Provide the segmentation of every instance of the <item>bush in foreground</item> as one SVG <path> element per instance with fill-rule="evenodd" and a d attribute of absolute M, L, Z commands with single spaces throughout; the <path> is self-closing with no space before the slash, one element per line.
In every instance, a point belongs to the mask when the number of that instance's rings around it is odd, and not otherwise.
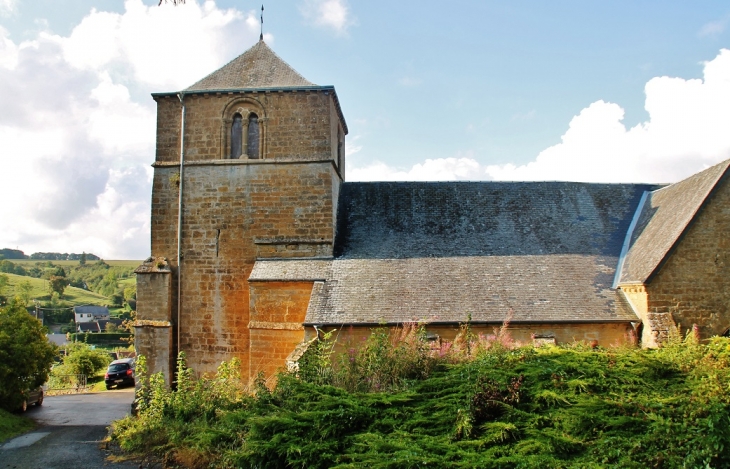
<path fill-rule="evenodd" d="M 55 347 L 47 340 L 44 328 L 39 321 L 30 315 L 22 303 L 16 299 L 4 308 L 0 308 L 0 407 L 10 410 L 19 408 L 25 392 L 41 385 L 47 380 L 49 371 L 55 354 Z"/>
<path fill-rule="evenodd" d="M 276 388 L 270 391 L 260 384 L 253 397 L 236 387 L 235 364 L 226 364 L 210 379 L 193 380 L 191 371 L 179 362 L 179 392 L 166 391 L 159 376 L 151 376 L 140 391 L 139 414 L 114 423 L 112 435 L 127 451 L 155 452 L 188 467 L 246 467 L 255 468 L 304 467 L 375 468 L 444 467 L 524 468 L 609 467 L 635 468 L 730 467 L 730 340 L 717 338 L 702 346 L 691 338 L 655 351 L 634 349 L 594 350 L 586 346 L 532 348 L 484 347 L 467 360 L 445 360 L 424 351 L 432 360 L 428 374 L 408 374 L 387 391 L 347 391 L 348 383 L 368 381 L 365 375 L 333 386 L 343 371 L 335 365 L 328 374 L 302 369 L 299 376 L 280 375 Z M 381 340 L 377 348 L 403 347 L 397 340 Z M 380 373 L 373 365 L 361 367 L 368 373 Z M 312 360 L 320 368 L 322 360 Z M 394 356 L 383 349 L 383 356 Z"/>

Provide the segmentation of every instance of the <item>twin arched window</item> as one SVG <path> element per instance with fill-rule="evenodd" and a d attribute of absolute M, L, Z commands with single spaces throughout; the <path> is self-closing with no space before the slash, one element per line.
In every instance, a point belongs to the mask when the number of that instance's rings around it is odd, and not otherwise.
<path fill-rule="evenodd" d="M 244 119 L 240 112 L 236 112 L 233 116 L 231 127 L 230 146 L 230 159 L 239 159 L 243 155 L 250 159 L 259 159 L 260 139 L 259 119 L 256 113 L 249 113 L 245 124 Z"/>

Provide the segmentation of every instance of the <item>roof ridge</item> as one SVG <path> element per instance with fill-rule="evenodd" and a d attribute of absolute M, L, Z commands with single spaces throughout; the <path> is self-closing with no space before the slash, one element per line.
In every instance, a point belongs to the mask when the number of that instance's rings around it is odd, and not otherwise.
<path fill-rule="evenodd" d="M 185 89 L 184 91 L 203 91 L 208 90 L 276 88 L 306 86 L 317 86 L 305 78 L 272 50 L 263 40 L 259 40 L 256 44 L 221 67 Z"/>

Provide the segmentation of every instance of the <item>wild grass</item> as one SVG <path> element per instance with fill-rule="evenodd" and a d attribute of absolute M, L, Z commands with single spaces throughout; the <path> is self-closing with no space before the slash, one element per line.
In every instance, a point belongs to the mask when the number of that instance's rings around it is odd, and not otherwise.
<path fill-rule="evenodd" d="M 394 331 L 376 330 L 363 348 L 336 357 L 326 335 L 305 354 L 298 374 L 281 374 L 273 391 L 260 384 L 249 395 L 236 385 L 235 366 L 225 363 L 217 376 L 196 380 L 180 360 L 178 392 L 166 390 L 158 374 L 146 379 L 138 396 L 139 414 L 114 423 L 112 437 L 128 452 L 155 452 L 184 467 L 222 467 L 272 468 L 287 467 L 385 468 L 438 467 L 525 468 L 639 468 L 730 467 L 730 340 L 721 337 L 700 345 L 692 336 L 655 351 L 630 348 L 594 349 L 584 344 L 538 347 L 514 345 L 506 336 L 475 337 L 467 331 L 444 352 L 428 345 L 416 324 Z"/>
<path fill-rule="evenodd" d="M 0 409 L 0 444 L 13 437 L 31 430 L 35 425 L 32 420 Z"/>

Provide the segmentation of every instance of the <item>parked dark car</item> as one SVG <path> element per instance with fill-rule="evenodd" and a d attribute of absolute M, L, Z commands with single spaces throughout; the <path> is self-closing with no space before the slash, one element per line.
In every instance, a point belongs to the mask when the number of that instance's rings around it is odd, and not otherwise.
<path fill-rule="evenodd" d="M 24 393 L 24 398 L 21 404 L 20 411 L 25 412 L 29 406 L 34 404 L 38 406 L 41 406 L 43 402 L 44 394 L 43 388 L 39 386 Z"/>
<path fill-rule="evenodd" d="M 105 375 L 105 382 L 107 390 L 116 385 L 119 387 L 126 385 L 135 386 L 135 362 L 133 358 L 127 358 L 125 359 L 114 360 L 109 366 Z"/>

